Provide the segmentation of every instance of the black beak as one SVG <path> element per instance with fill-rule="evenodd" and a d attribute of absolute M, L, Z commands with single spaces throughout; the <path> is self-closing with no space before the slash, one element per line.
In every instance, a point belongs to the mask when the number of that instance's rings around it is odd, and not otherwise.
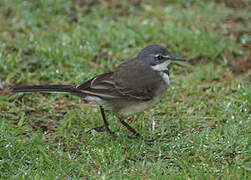
<path fill-rule="evenodd" d="M 164 56 L 165 61 L 166 60 L 177 61 L 186 61 L 186 59 L 174 56 L 170 55 L 166 55 L 168 56 Z"/>
<path fill-rule="evenodd" d="M 177 61 L 186 61 L 186 59 L 178 57 L 172 56 L 168 58 L 170 59 L 168 60 Z"/>

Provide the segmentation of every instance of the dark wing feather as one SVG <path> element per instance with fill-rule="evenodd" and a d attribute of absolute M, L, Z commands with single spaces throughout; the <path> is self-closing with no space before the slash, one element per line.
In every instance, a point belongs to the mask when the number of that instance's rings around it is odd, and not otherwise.
<path fill-rule="evenodd" d="M 156 92 L 158 88 L 160 81 L 162 81 L 161 77 L 154 71 L 150 68 L 141 64 L 138 63 L 137 59 L 132 59 L 132 60 L 125 62 L 127 63 L 123 63 L 114 71 L 115 86 L 118 91 L 124 95 L 133 98 L 141 100 L 146 101 L 153 99 Z"/>
<path fill-rule="evenodd" d="M 109 73 L 105 73 L 98 75 L 95 77 L 89 80 L 78 86 L 77 87 L 77 88 L 82 90 L 87 89 L 96 85 L 101 85 L 105 79 L 110 79 L 111 75 L 112 77 L 113 72 L 107 72 Z"/>
<path fill-rule="evenodd" d="M 103 98 L 121 98 L 125 97 L 124 95 L 117 90 L 115 86 L 115 82 L 113 80 L 113 72 L 109 72 L 97 76 L 76 87 L 78 90 L 85 94 L 96 96 Z"/>
<path fill-rule="evenodd" d="M 147 101 L 153 99 L 154 93 L 154 91 L 153 90 L 149 88 L 150 89 L 134 89 L 119 87 L 117 87 L 118 91 L 125 96 L 130 96 L 128 97 L 134 98 L 140 100 Z"/>
<path fill-rule="evenodd" d="M 159 84 L 159 81 L 163 81 L 156 73 L 156 77 L 154 72 L 148 73 L 150 69 L 145 69 L 141 66 L 139 67 L 135 58 L 131 60 L 126 62 L 117 67 L 114 72 L 110 72 L 99 75 L 76 87 L 80 91 L 85 94 L 96 96 L 104 98 L 120 98 L 135 99 L 143 101 L 147 101 L 153 99 Z"/>

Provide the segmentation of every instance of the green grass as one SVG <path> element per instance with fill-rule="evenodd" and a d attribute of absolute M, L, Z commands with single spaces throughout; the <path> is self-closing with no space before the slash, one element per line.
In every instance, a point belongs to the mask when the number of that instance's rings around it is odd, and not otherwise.
<path fill-rule="evenodd" d="M 60 94 L 13 94 L 0 92 L 0 179 L 149 179 L 247 179 L 250 174 L 251 155 L 250 150 L 251 143 L 250 114 L 251 99 L 250 68 L 250 34 L 248 34 L 250 14 L 247 7 L 250 2 L 243 0 L 237 3 L 233 1 L 184 1 L 142 1 L 139 6 L 136 1 L 103 1 L 88 7 L 79 0 L 37 1 L 1 0 L 0 5 L 0 89 L 5 89 L 14 84 L 78 84 L 100 73 L 111 70 L 125 60 L 136 55 L 144 47 L 150 44 L 161 44 L 167 47 L 171 53 L 189 60 L 188 64 L 175 64 L 171 66 L 171 85 L 162 101 L 152 108 L 128 118 L 128 122 L 144 136 L 151 138 L 161 134 L 161 138 L 150 144 L 141 140 L 132 140 L 127 138 L 129 132 L 121 126 L 112 114 L 107 112 L 112 129 L 117 131 L 118 138 L 114 139 L 107 134 L 88 130 L 103 124 L 99 110 L 92 104 L 83 104 L 79 98 Z"/>

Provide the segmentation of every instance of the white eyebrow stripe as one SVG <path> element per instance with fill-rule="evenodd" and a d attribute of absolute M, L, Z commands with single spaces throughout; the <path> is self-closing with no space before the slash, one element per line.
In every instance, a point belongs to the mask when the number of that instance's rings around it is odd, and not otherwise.
<path fill-rule="evenodd" d="M 161 55 L 162 56 L 164 55 L 161 54 L 155 54 L 154 57 L 157 57 Z"/>
<path fill-rule="evenodd" d="M 170 58 L 172 56 L 168 55 L 157 54 L 155 55 L 154 56 L 154 57 L 158 57 L 160 55 L 165 58 Z"/>
<path fill-rule="evenodd" d="M 168 55 L 163 55 L 164 58 L 170 58 L 172 56 Z"/>

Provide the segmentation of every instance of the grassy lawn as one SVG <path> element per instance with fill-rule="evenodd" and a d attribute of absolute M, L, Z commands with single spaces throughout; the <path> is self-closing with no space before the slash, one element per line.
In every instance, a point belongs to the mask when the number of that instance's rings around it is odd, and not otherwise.
<path fill-rule="evenodd" d="M 250 59 L 251 53 L 250 20 L 251 14 L 248 10 L 249 0 L 214 0 L 210 1 L 198 0 L 182 0 L 150 1 L 132 0 L 128 1 L 70 0 L 25 0 L 0 0 L 0 179 L 248 179 L 251 174 L 251 86 Z M 128 117 L 127 122 L 144 136 L 150 138 L 161 136 L 153 143 L 127 138 L 128 133 L 111 113 L 107 112 L 112 129 L 119 136 L 115 139 L 105 133 L 94 132 L 92 128 L 103 124 L 98 108 L 93 103 L 85 104 L 78 98 L 70 95 L 58 94 L 27 93 L 13 94 L 6 92 L 10 85 L 47 84 L 80 84 L 89 78 L 112 69 L 128 58 L 136 56 L 141 49 L 150 44 L 161 44 L 168 48 L 172 54 L 188 59 L 188 63 L 173 64 L 170 68 L 171 83 L 165 97 L 154 107 L 141 113 Z"/>

